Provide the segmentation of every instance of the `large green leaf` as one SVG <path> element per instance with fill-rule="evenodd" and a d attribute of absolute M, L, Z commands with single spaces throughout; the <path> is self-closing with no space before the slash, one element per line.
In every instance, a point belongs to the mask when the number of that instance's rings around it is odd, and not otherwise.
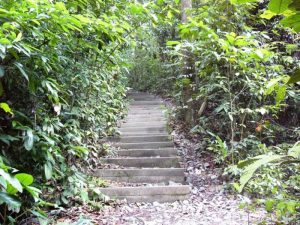
<path fill-rule="evenodd" d="M 253 176 L 256 170 L 265 165 L 271 162 L 278 161 L 284 158 L 285 158 L 285 156 L 277 155 L 261 155 L 254 158 L 256 159 L 253 163 L 253 157 L 251 160 L 250 158 L 251 162 L 252 163 L 248 164 L 244 161 L 243 160 L 243 165 L 247 165 L 243 171 L 241 176 L 240 179 L 240 184 L 238 188 L 236 189 L 240 192 L 242 192 L 245 186 L 248 182 Z"/>
<path fill-rule="evenodd" d="M 294 146 L 289 150 L 288 155 L 294 157 L 296 159 L 300 159 L 300 144 L 298 144 Z"/>
<path fill-rule="evenodd" d="M 281 24 L 285 26 L 285 27 L 289 27 L 294 29 L 296 32 L 300 32 L 300 13 L 297 13 L 297 14 L 290 16 L 287 17 L 282 20 L 281 19 Z"/>
<path fill-rule="evenodd" d="M 11 114 L 13 114 L 11 109 L 9 105 L 7 103 L 1 102 L 0 105 L 0 109 L 1 109 L 5 112 Z"/>
<path fill-rule="evenodd" d="M 300 11 L 300 1 L 298 0 L 293 0 L 291 4 L 289 5 L 289 9 L 290 9 L 294 11 Z"/>
<path fill-rule="evenodd" d="M 15 62 L 14 64 L 19 70 L 23 76 L 27 81 L 29 80 L 28 75 L 25 71 L 23 65 L 21 63 Z"/>
<path fill-rule="evenodd" d="M 20 174 L 16 174 L 15 176 L 23 186 L 28 186 L 32 184 L 34 180 L 32 175 L 24 173 L 18 173 Z"/>
<path fill-rule="evenodd" d="M 16 199 L 15 197 L 8 194 L 4 192 L 0 192 L 0 204 L 5 203 L 8 207 L 9 209 L 17 212 L 19 211 L 21 206 L 21 202 Z"/>
<path fill-rule="evenodd" d="M 2 169 L 0 169 L 0 176 L 1 176 L 14 188 L 18 191 L 21 192 L 23 191 L 22 185 L 21 184 L 17 178 L 13 177 L 8 173 Z"/>
<path fill-rule="evenodd" d="M 300 82 L 300 69 L 296 70 L 296 71 L 293 75 L 293 77 L 292 75 L 288 81 L 288 84 L 297 83 L 295 82 Z"/>
<path fill-rule="evenodd" d="M 268 9 L 271 11 L 277 14 L 281 14 L 282 13 L 288 9 L 289 5 L 291 2 L 291 0 L 272 0 L 269 2 Z"/>
<path fill-rule="evenodd" d="M 41 191 L 38 189 L 34 187 L 30 186 L 27 186 L 26 185 L 25 190 L 29 192 L 33 198 L 34 198 L 35 202 L 39 201 L 39 194 L 41 194 Z"/>
<path fill-rule="evenodd" d="M 239 4 L 252 3 L 257 2 L 260 0 L 231 0 L 229 1 L 233 4 Z"/>
<path fill-rule="evenodd" d="M 4 135 L 0 135 L 0 141 L 1 141 L 9 145 L 10 143 L 10 142 L 18 140 L 19 139 L 10 135 L 8 135 L 2 134 Z"/>

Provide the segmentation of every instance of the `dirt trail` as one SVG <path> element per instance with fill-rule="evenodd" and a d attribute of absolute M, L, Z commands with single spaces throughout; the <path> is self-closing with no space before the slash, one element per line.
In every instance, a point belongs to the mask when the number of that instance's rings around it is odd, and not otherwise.
<path fill-rule="evenodd" d="M 184 138 L 184 134 L 179 132 L 178 126 L 173 133 L 175 143 L 183 160 L 183 166 L 186 172 L 187 182 L 191 185 L 192 189 L 191 194 L 189 199 L 172 203 L 128 203 L 120 201 L 111 205 L 106 205 L 100 212 L 91 212 L 85 207 L 75 208 L 67 212 L 69 216 L 73 214 L 72 219 L 76 219 L 82 216 L 89 219 L 94 224 L 121 225 L 239 225 L 256 224 L 263 221 L 267 216 L 263 209 L 258 209 L 254 212 L 239 208 L 241 203 L 249 201 L 247 198 L 240 195 L 235 195 L 229 194 L 224 190 L 221 175 L 221 169 L 214 167 L 211 157 L 201 154 L 201 145 Z"/>

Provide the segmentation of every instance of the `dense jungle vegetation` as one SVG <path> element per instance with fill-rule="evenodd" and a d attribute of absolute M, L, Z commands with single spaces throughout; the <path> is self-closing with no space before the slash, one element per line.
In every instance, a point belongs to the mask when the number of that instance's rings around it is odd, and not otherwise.
<path fill-rule="evenodd" d="M 98 207 L 101 202 L 96 183 L 82 172 L 94 166 L 98 158 L 105 153 L 107 147 L 100 139 L 116 132 L 116 122 L 126 114 L 126 92 L 128 85 L 138 90 L 153 92 L 171 98 L 177 107 L 173 113 L 177 120 L 184 121 L 189 132 L 198 136 L 202 151 L 209 151 L 232 183 L 226 188 L 256 198 L 255 204 L 263 204 L 267 211 L 276 213 L 279 222 L 286 223 L 299 220 L 300 214 L 300 142 L 300 106 L 300 66 L 299 59 L 300 3 L 296 0 L 215 0 L 164 0 L 150 1 L 118 0 L 0 0 L 0 7 L 0 218 L 1 224 L 14 224 L 31 214 L 43 220 L 47 218 L 45 211 L 54 207 L 85 203 Z"/>

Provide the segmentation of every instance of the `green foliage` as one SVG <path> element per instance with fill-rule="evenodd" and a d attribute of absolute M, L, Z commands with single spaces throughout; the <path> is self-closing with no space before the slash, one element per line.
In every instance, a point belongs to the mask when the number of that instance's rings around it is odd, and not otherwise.
<path fill-rule="evenodd" d="M 137 38 L 140 45 L 128 55 L 134 55 L 135 59 L 130 75 L 131 84 L 138 89 L 159 93 L 170 97 L 177 106 L 175 110 L 177 118 L 186 121 L 184 111 L 191 111 L 192 118 L 191 131 L 199 135 L 203 140 L 205 149 L 214 154 L 216 163 L 223 166 L 231 164 L 233 179 L 241 182 L 235 185 L 239 191 L 245 190 L 255 197 L 274 199 L 274 207 L 268 202 L 268 210 L 276 211 L 279 220 L 291 221 L 298 215 L 299 205 L 296 194 L 298 186 L 297 164 L 299 160 L 282 145 L 289 145 L 299 139 L 299 94 L 298 49 L 299 41 L 295 32 L 299 31 L 298 20 L 299 9 L 297 1 L 283 0 L 260 1 L 256 0 L 230 1 L 220 0 L 215 2 L 211 1 L 193 2 L 194 7 L 189 13 L 188 23 L 182 24 L 179 19 L 178 6 L 167 1 L 168 7 L 162 3 L 158 4 L 164 9 L 158 18 L 159 23 L 154 26 L 150 21 L 145 29 L 149 30 L 146 37 L 142 30 Z M 185 73 L 187 64 L 192 67 L 190 75 Z M 176 17 L 172 20 L 167 17 L 171 13 Z M 278 188 L 279 184 L 286 183 L 286 187 Z"/>
<path fill-rule="evenodd" d="M 40 190 L 32 186 L 34 180 L 32 175 L 24 173 L 18 173 L 14 175 L 10 172 L 16 169 L 9 167 L 5 164 L 0 156 L 0 182 L 1 186 L 0 197 L 0 204 L 6 204 L 8 209 L 4 209 L 4 216 L 7 210 L 15 212 L 19 212 L 21 208 L 22 204 L 20 200 L 20 195 L 25 191 L 34 198 L 36 202 L 40 201 L 39 195 L 41 192 Z"/>
<path fill-rule="evenodd" d="M 147 9 L 140 4 L 130 1 L 101 1 L 97 0 L 87 1 L 19 1 L 5 0 L 0 3 L 0 153 L 5 159 L 5 165 L 9 165 L 7 169 L 1 168 L 1 203 L 0 212 L 2 216 L 7 204 L 9 208 L 9 216 L 21 219 L 15 212 L 20 210 L 26 212 L 38 198 L 38 190 L 31 186 L 34 177 L 36 186 L 44 192 L 44 200 L 54 202 L 60 205 L 69 205 L 74 196 L 84 196 L 79 191 L 81 187 L 86 186 L 86 179 L 80 175 L 79 171 L 83 164 L 89 166 L 91 156 L 102 149 L 101 137 L 114 134 L 117 120 L 123 115 L 126 104 L 123 99 L 126 92 L 124 72 L 127 66 L 121 58 L 122 53 L 131 43 L 127 37 L 135 31 L 134 27 L 147 15 Z M 23 194 L 24 189 L 32 198 Z M 8 168 L 16 168 L 15 172 Z M 1 223 L 6 224 L 7 220 Z"/>

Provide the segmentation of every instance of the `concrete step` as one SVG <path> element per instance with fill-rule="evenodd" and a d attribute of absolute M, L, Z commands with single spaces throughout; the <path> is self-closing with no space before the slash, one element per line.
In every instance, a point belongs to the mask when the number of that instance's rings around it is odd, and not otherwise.
<path fill-rule="evenodd" d="M 122 128 L 139 127 L 143 127 L 147 128 L 148 127 L 165 126 L 165 127 L 167 126 L 167 122 L 159 121 L 151 121 L 153 122 L 147 121 L 149 122 L 132 122 L 122 123 L 121 126 Z"/>
<path fill-rule="evenodd" d="M 154 101 L 152 100 L 157 101 L 161 101 L 161 99 L 157 97 L 153 96 L 135 96 L 133 97 L 129 96 L 126 98 L 130 101 Z"/>
<path fill-rule="evenodd" d="M 99 190 L 104 194 L 114 199 L 125 199 L 129 202 L 172 202 L 179 200 L 184 200 L 189 197 L 190 189 L 189 185 L 176 185 L 172 186 L 155 186 L 143 187 L 145 186 L 137 187 L 118 187 L 100 188 Z"/>
<path fill-rule="evenodd" d="M 168 134 L 167 132 L 155 133 L 148 133 L 132 132 L 125 132 L 127 133 L 123 133 L 122 136 L 122 137 L 126 137 L 139 136 L 147 136 L 151 135 L 155 136 L 158 135 L 168 135 Z"/>
<path fill-rule="evenodd" d="M 169 180 L 170 181 L 183 184 L 185 183 L 184 173 L 184 169 L 180 168 L 152 168 L 148 169 L 101 169 L 94 172 L 93 176 L 101 177 L 105 179 L 119 182 L 134 183 L 162 183 L 169 184 Z"/>
<path fill-rule="evenodd" d="M 131 91 L 126 94 L 128 97 L 142 97 L 140 96 L 146 97 L 144 96 L 149 97 L 154 97 L 156 96 L 149 93 L 136 91 L 131 92 L 133 91 Z"/>
<path fill-rule="evenodd" d="M 177 156 L 178 153 L 177 152 L 174 148 L 163 148 L 161 149 L 143 149 L 125 150 L 118 150 L 117 152 L 118 156 L 125 157 L 154 157 L 158 156 L 163 157 L 168 157 Z"/>
<path fill-rule="evenodd" d="M 139 100 L 141 101 L 134 101 L 130 103 L 131 106 L 142 105 L 147 105 L 145 106 L 154 105 L 163 105 L 164 103 L 163 101 L 153 100 L 147 101 L 143 101 Z"/>
<path fill-rule="evenodd" d="M 129 122 L 133 122 L 142 123 L 149 121 L 161 121 L 163 122 L 168 120 L 165 117 L 161 116 L 142 116 L 144 117 L 138 116 L 128 116 L 127 118 L 122 121 L 129 123 Z"/>
<path fill-rule="evenodd" d="M 179 157 L 132 157 L 130 158 L 105 158 L 100 160 L 104 163 L 113 164 L 114 164 L 126 167 L 150 168 L 154 167 L 165 168 L 170 168 L 175 167 L 173 168 L 178 168 L 180 167 L 179 162 Z"/>
<path fill-rule="evenodd" d="M 153 118 L 133 118 L 129 119 L 127 118 L 126 120 L 120 121 L 122 126 L 122 124 L 135 123 L 143 124 L 146 123 L 152 123 L 150 122 L 157 123 L 167 123 L 167 120 L 164 118 L 163 117 L 159 118 L 155 118 L 151 117 Z"/>
<path fill-rule="evenodd" d="M 130 111 L 128 114 L 129 117 L 142 117 L 157 116 L 164 116 L 164 112 L 163 114 L 162 110 L 159 110 L 155 112 L 147 111 L 143 110 L 145 111 Z"/>
<path fill-rule="evenodd" d="M 132 110 L 163 110 L 163 107 L 160 105 L 152 105 L 146 106 L 142 105 L 138 105 L 136 106 L 131 106 L 129 107 L 129 111 Z"/>
<path fill-rule="evenodd" d="M 154 133 L 165 133 L 167 132 L 167 128 L 164 126 L 155 126 L 157 127 L 153 126 L 155 127 L 136 127 L 122 128 L 122 127 L 118 129 L 121 133 L 121 135 L 126 134 L 128 131 L 130 133 L 135 132 L 135 133 L 137 132 L 149 134 Z"/>
<path fill-rule="evenodd" d="M 109 139 L 112 141 L 124 143 L 132 143 L 149 142 L 160 142 L 169 141 L 173 139 L 168 135 L 147 135 L 145 136 L 139 136 L 121 137 L 114 137 Z"/>
<path fill-rule="evenodd" d="M 163 115 L 162 109 L 158 108 L 147 109 L 145 108 L 140 108 L 138 109 L 129 109 L 128 112 L 129 115 L 143 114 L 146 115 Z"/>
<path fill-rule="evenodd" d="M 122 149 L 157 149 L 169 147 L 173 147 L 174 145 L 175 144 L 171 141 L 164 141 L 162 142 L 146 142 L 128 143 L 114 143 L 114 146 L 120 147 Z"/>
<path fill-rule="evenodd" d="M 144 101 L 134 101 L 129 105 L 129 109 L 137 109 L 141 108 L 152 109 L 154 108 L 163 109 L 165 108 L 165 105 L 164 104 L 160 102 L 155 102 L 158 104 L 132 104 L 135 103 L 141 103 Z M 150 100 L 149 103 L 151 103 Z"/>

